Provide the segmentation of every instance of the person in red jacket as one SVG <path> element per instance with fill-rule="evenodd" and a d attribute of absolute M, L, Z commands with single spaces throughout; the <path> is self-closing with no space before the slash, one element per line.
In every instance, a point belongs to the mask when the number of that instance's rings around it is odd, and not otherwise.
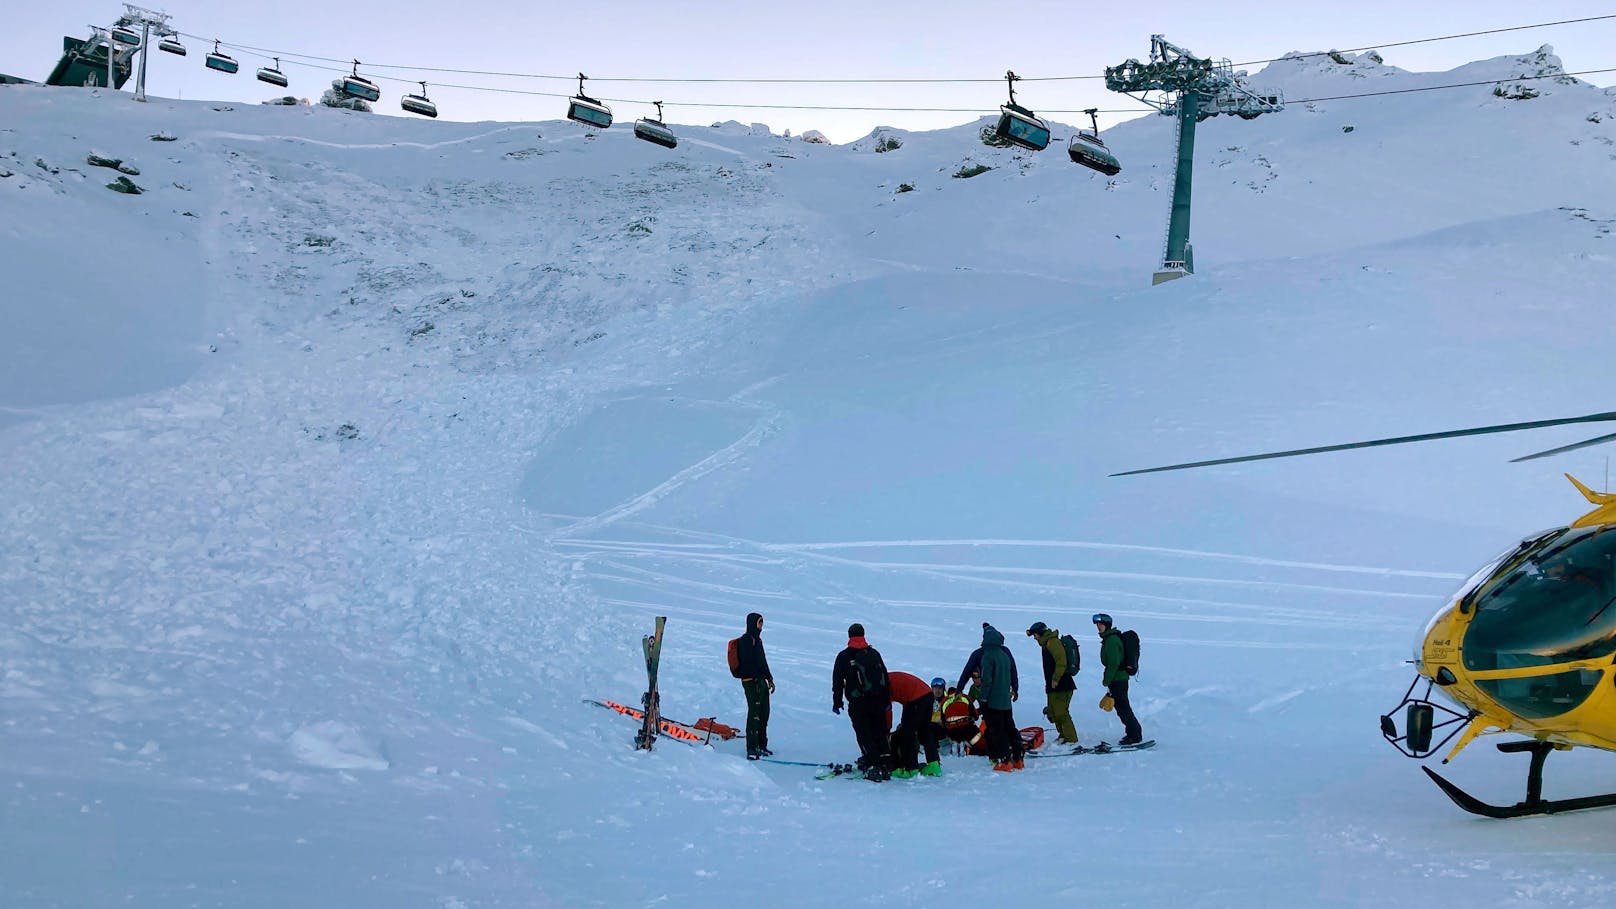
<path fill-rule="evenodd" d="M 892 776 L 896 778 L 913 778 L 922 772 L 919 756 L 922 745 L 925 751 L 927 775 L 941 775 L 937 741 L 932 729 L 932 719 L 935 700 L 931 686 L 917 676 L 904 672 L 891 672 L 889 676 L 892 702 L 901 706 L 900 722 L 892 737 L 895 765 Z"/>

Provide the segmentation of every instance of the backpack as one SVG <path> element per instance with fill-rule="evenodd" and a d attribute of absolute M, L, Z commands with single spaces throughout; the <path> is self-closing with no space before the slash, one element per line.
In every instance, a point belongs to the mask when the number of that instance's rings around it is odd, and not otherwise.
<path fill-rule="evenodd" d="M 739 649 L 740 638 L 730 639 L 727 646 L 727 656 L 729 668 L 732 676 L 738 679 L 742 677 L 740 666 Z"/>
<path fill-rule="evenodd" d="M 1072 635 L 1064 634 L 1060 637 L 1060 641 L 1065 648 L 1068 674 L 1073 677 L 1080 671 L 1080 651 L 1078 643 Z"/>
<path fill-rule="evenodd" d="M 1121 632 L 1123 651 L 1122 669 L 1130 676 L 1136 675 L 1138 671 L 1140 644 L 1139 636 L 1133 629 Z"/>
<path fill-rule="evenodd" d="M 872 647 L 854 650 L 849 662 L 849 675 L 846 696 L 850 699 L 866 696 L 888 684 L 887 673 L 878 653 Z"/>

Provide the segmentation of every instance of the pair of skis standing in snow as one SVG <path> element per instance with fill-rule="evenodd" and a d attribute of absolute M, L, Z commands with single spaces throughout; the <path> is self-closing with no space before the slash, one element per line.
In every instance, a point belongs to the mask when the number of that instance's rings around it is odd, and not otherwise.
<path fill-rule="evenodd" d="M 971 654 L 955 689 L 945 689 L 945 679 L 935 677 L 929 685 L 908 672 L 889 673 L 881 656 L 865 639 L 863 625 L 856 623 L 848 628 L 849 644 L 838 654 L 833 669 L 833 712 L 841 714 L 844 702 L 861 752 L 856 768 L 867 779 L 940 775 L 939 740 L 946 738 L 980 753 L 983 746 L 1000 772 L 1023 768 L 1026 748 L 1041 745 L 1042 729 L 1034 729 L 1036 742 L 1027 742 L 1014 723 L 1012 704 L 1018 698 L 1019 681 L 1014 659 L 997 629 L 983 622 L 983 645 Z M 763 616 L 751 612 L 744 635 L 729 642 L 729 661 L 732 674 L 741 680 L 748 705 L 747 756 L 751 761 L 772 755 L 767 738 L 769 697 L 776 688 L 761 640 Z M 1048 703 L 1044 713 L 1056 724 L 1059 744 L 1075 746 L 1071 753 L 1113 750 L 1102 743 L 1091 750 L 1079 747 L 1069 711 L 1077 667 L 1075 643 L 1037 621 L 1026 633 L 1040 642 Z M 1107 614 L 1092 617 L 1101 640 L 1107 694 L 1100 706 L 1118 713 L 1126 732 L 1116 748 L 1148 747 L 1128 699 L 1128 680 L 1137 667 L 1137 636 L 1129 649 Z M 901 707 L 899 727 L 889 734 L 892 704 Z M 982 725 L 977 726 L 975 703 L 981 706 Z"/>

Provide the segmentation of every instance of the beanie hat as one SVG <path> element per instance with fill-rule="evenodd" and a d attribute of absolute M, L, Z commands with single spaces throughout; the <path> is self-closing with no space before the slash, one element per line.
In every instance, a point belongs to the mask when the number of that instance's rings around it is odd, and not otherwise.
<path fill-rule="evenodd" d="M 865 633 L 864 627 L 859 623 L 852 623 L 848 629 L 848 637 L 863 637 Z"/>

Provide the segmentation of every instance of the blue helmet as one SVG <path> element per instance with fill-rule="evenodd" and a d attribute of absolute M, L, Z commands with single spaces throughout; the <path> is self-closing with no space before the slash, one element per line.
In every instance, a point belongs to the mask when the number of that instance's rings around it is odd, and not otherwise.
<path fill-rule="evenodd" d="M 1114 623 L 1111 616 L 1105 613 L 1097 613 L 1092 616 L 1091 621 L 1097 624 L 1102 624 L 1113 627 Z"/>
<path fill-rule="evenodd" d="M 931 680 L 931 687 L 946 687 L 946 681 L 941 677 L 937 677 Z"/>

